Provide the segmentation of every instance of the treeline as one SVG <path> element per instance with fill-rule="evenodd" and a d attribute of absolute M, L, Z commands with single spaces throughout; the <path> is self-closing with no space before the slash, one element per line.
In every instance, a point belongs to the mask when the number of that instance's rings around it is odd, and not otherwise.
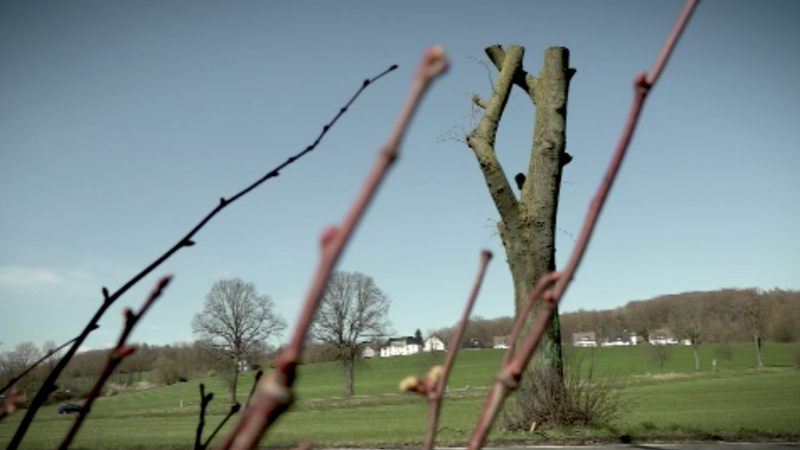
<path fill-rule="evenodd" d="M 160 346 L 144 344 L 138 345 L 134 353 L 123 360 L 105 387 L 107 396 L 137 385 L 141 388 L 150 385 L 171 384 L 203 376 L 228 376 L 231 370 L 230 361 L 212 346 L 202 341 Z M 91 389 L 106 363 L 110 349 L 101 349 L 78 353 L 70 361 L 57 381 L 58 390 L 50 397 L 52 401 L 59 401 L 84 398 Z M 3 386 L 57 346 L 51 340 L 40 347 L 31 342 L 20 343 L 13 350 L 0 353 L 0 386 Z M 50 357 L 22 379 L 14 384 L 21 392 L 23 399 L 32 397 L 64 353 L 59 352 Z M 263 345 L 257 345 L 245 357 L 247 369 L 268 366 L 276 349 Z"/>
<path fill-rule="evenodd" d="M 772 342 L 784 343 L 800 341 L 800 291 L 776 289 L 765 291 L 754 289 L 722 289 L 714 291 L 694 292 L 660 296 L 649 300 L 632 301 L 621 307 L 607 310 L 581 310 L 561 314 L 562 343 L 571 343 L 572 333 L 594 331 L 599 339 L 606 337 L 610 332 L 628 330 L 646 339 L 651 331 L 668 328 L 679 338 L 689 339 L 701 343 L 728 343 L 751 342 L 755 339 Z"/>
<path fill-rule="evenodd" d="M 717 291 L 690 292 L 661 296 L 647 300 L 632 301 L 618 308 L 603 310 L 581 310 L 560 314 L 562 343 L 571 345 L 573 333 L 594 331 L 600 341 L 612 332 L 627 330 L 646 340 L 652 330 L 669 329 L 679 338 L 690 339 L 699 343 L 732 343 L 751 342 L 757 338 L 764 341 L 783 343 L 800 341 L 800 291 L 776 289 L 765 291 L 754 289 L 722 289 Z M 478 316 L 471 319 L 464 336 L 465 340 L 479 339 L 487 347 L 491 347 L 495 336 L 509 335 L 514 322 L 512 316 L 487 319 Z M 446 327 L 428 330 L 428 335 L 434 334 L 444 339 L 448 344 L 457 324 Z"/>

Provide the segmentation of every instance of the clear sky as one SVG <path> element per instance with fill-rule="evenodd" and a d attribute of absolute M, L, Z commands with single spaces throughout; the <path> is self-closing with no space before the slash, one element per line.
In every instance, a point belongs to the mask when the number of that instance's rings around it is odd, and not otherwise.
<path fill-rule="evenodd" d="M 493 231 L 497 215 L 471 150 L 451 136 L 469 128 L 472 92 L 488 97 L 490 86 L 483 48 L 496 43 L 526 46 L 525 68 L 537 74 L 546 46 L 565 45 L 577 70 L 569 92 L 567 149 L 575 158 L 565 169 L 558 218 L 557 261 L 564 264 L 631 104 L 633 74 L 649 68 L 684 3 L 680 1 L 504 1 L 378 2 L 365 0 L 336 2 L 283 1 L 245 2 L 1 2 L 0 7 L 0 346 L 1 352 L 24 340 L 63 342 L 78 334 L 101 300 L 102 285 L 114 291 L 173 244 L 224 197 L 228 197 L 308 145 L 365 79 L 396 63 L 400 68 L 367 90 L 313 153 L 221 213 L 196 236 L 197 246 L 182 250 L 126 294 L 108 312 L 85 346 L 96 348 L 115 342 L 121 328 L 121 308 L 139 305 L 160 274 L 175 273 L 175 280 L 134 333 L 134 341 L 161 344 L 192 340 L 190 324 L 215 280 L 235 276 L 251 282 L 274 300 L 280 313 L 293 323 L 317 261 L 317 237 L 322 227 L 340 220 L 395 118 L 422 50 L 433 43 L 445 46 L 452 64 L 450 72 L 433 87 L 412 124 L 403 152 L 338 267 L 371 275 L 392 300 L 390 318 L 398 335 L 456 322 L 485 245 L 495 253 L 474 313 L 489 318 L 513 313 L 512 286 L 501 243 Z M 800 86 L 800 1 L 703 0 L 647 105 L 629 154 L 586 257 L 563 303 L 563 310 L 611 308 L 656 295 L 727 287 L 800 288 Z M 516 87 L 501 124 L 496 152 L 510 177 L 528 167 L 533 107 Z"/>

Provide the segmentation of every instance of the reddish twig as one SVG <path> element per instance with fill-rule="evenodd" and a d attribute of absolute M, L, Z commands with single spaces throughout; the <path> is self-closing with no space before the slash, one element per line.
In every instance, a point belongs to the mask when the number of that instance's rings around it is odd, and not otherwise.
<path fill-rule="evenodd" d="M 415 74 L 410 94 L 393 129 L 381 150 L 365 182 L 340 226 L 326 227 L 320 235 L 321 258 L 306 296 L 301 314 L 296 324 L 289 343 L 275 361 L 275 368 L 259 381 L 250 404 L 243 412 L 241 417 L 219 445 L 217 449 L 252 449 L 265 431 L 293 402 L 292 387 L 294 381 L 297 363 L 305 338 L 321 299 L 329 277 L 348 241 L 388 170 L 398 156 L 400 144 L 410 121 L 421 99 L 433 80 L 447 69 L 447 62 L 442 48 L 437 46 L 427 49 Z"/>
<path fill-rule="evenodd" d="M 451 339 L 451 345 L 444 362 L 443 366 L 433 366 L 422 380 L 415 376 L 406 377 L 400 384 L 401 391 L 415 392 L 428 397 L 428 412 L 426 430 L 423 446 L 423 450 L 429 450 L 433 448 L 442 398 L 448 377 L 458 351 L 460 342 L 466 328 L 472 310 L 482 283 L 487 265 L 492 256 L 491 252 L 484 249 L 481 253 L 480 265 L 474 280 L 472 288 L 465 306 L 457 328 Z"/>
<path fill-rule="evenodd" d="M 138 314 L 133 312 L 130 308 L 126 308 L 122 311 L 125 317 L 125 326 L 119 338 L 116 346 L 110 353 L 105 367 L 103 371 L 87 397 L 76 418 L 71 428 L 61 444 L 60 450 L 66 450 L 86 417 L 90 411 L 93 402 L 100 394 L 102 388 L 115 369 L 122 361 L 127 356 L 135 351 L 135 346 L 126 344 L 126 340 L 136 324 L 146 312 L 156 299 L 158 299 L 173 277 L 169 275 L 161 278 L 152 290 L 142 306 Z"/>
<path fill-rule="evenodd" d="M 9 381 L 4 387 L 0 389 L 0 395 L 4 392 L 43 362 L 50 358 L 53 355 L 68 345 L 76 341 L 79 338 L 77 337 L 71 340 L 66 342 L 57 348 L 54 349 L 47 353 L 27 368 L 20 374 Z M 89 331 L 92 331 L 100 327 L 96 325 Z"/>
<path fill-rule="evenodd" d="M 657 81 L 699 0 L 688 0 L 656 60 L 650 74 L 638 73 L 634 79 L 634 96 L 628 117 L 619 142 L 612 157 L 603 179 L 589 207 L 576 245 L 564 270 L 560 272 L 552 272 L 545 275 L 539 280 L 524 307 L 525 314 L 520 314 L 517 319 L 502 366 L 491 386 L 484 408 L 469 442 L 469 449 L 476 450 L 482 446 L 490 428 L 506 396 L 517 387 L 522 373 L 546 329 L 555 307 L 563 296 L 579 265 L 587 247 L 600 213 L 604 205 L 627 150 L 647 95 Z M 541 308 L 520 349 L 511 356 L 516 335 L 522 329 L 521 324 L 536 299 L 542 299 Z"/>
<path fill-rule="evenodd" d="M 17 388 L 10 389 L 8 397 L 0 405 L 0 420 L 1 420 L 13 413 L 17 408 L 21 398 L 19 391 Z"/>
<path fill-rule="evenodd" d="M 392 66 L 371 79 L 364 80 L 363 84 L 345 105 L 322 130 L 314 142 L 304 150 L 294 155 L 249 186 L 228 199 L 220 198 L 219 204 L 169 250 L 140 272 L 114 293 L 110 295 L 107 288 L 102 288 L 104 301 L 67 353 L 49 375 L 36 395 L 6 450 L 16 450 L 39 408 L 43 405 L 47 397 L 52 391 L 56 380 L 80 346 L 111 304 L 133 286 L 183 247 L 190 247 L 196 243 L 191 238 L 199 231 L 217 214 L 223 209 L 271 178 L 279 176 L 279 172 L 316 148 L 330 129 L 369 85 L 397 68 L 397 64 Z"/>

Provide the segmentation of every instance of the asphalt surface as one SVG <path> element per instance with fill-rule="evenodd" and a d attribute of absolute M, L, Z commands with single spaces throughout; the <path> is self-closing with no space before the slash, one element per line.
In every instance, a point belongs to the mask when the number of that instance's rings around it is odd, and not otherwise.
<path fill-rule="evenodd" d="M 483 450 L 546 450 L 550 449 L 557 450 L 800 450 L 800 442 L 786 443 L 766 442 L 768 443 L 728 443 L 684 444 L 626 444 L 604 445 L 566 446 L 525 446 L 503 447 L 484 447 Z M 463 450 L 465 447 L 436 447 L 437 450 Z M 389 448 L 381 449 L 351 449 L 354 450 L 394 450 Z M 336 449 L 339 450 L 349 450 L 347 449 Z"/>

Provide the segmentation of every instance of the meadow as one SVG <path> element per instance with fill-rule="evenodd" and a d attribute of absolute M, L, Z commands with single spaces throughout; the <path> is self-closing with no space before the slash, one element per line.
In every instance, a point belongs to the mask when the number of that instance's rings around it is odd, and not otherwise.
<path fill-rule="evenodd" d="M 567 357 L 583 360 L 584 371 L 592 360 L 596 374 L 606 372 L 625 375 L 620 391 L 624 407 L 621 419 L 598 429 L 560 429 L 531 434 L 494 431 L 491 438 L 496 443 L 515 441 L 550 443 L 573 439 L 609 440 L 629 435 L 637 439 L 794 438 L 800 437 L 800 371 L 793 369 L 790 345 L 766 344 L 762 352 L 767 367 L 756 371 L 752 345 L 729 345 L 729 355 L 721 359 L 718 346 L 700 346 L 701 372 L 694 375 L 694 362 L 690 347 L 675 346 L 661 373 L 656 363 L 649 360 L 641 347 L 618 347 L 567 349 Z M 341 367 L 335 363 L 301 365 L 296 385 L 297 403 L 262 440 L 263 445 L 289 447 L 306 438 L 321 446 L 416 445 L 421 441 L 426 411 L 425 401 L 409 394 L 398 394 L 397 384 L 406 374 L 422 374 L 431 365 L 439 362 L 441 356 L 420 355 L 367 360 L 356 369 L 354 399 L 340 398 L 345 383 Z M 227 410 L 225 380 L 220 376 L 98 399 L 72 447 L 76 449 L 191 449 L 197 422 L 200 382 L 217 395 L 207 415 L 206 435 L 221 420 Z M 444 404 L 438 442 L 443 445 L 463 445 L 479 413 L 487 387 L 500 364 L 501 350 L 468 350 L 459 353 Z M 55 406 L 41 409 L 21 448 L 36 449 L 56 447 L 73 420 L 71 416 L 58 416 Z M 0 424 L 0 445 L 7 443 L 22 415 L 18 413 Z M 243 404 L 249 391 L 253 373 L 242 374 L 237 397 Z M 712 373 L 711 360 L 717 358 L 717 366 Z"/>

